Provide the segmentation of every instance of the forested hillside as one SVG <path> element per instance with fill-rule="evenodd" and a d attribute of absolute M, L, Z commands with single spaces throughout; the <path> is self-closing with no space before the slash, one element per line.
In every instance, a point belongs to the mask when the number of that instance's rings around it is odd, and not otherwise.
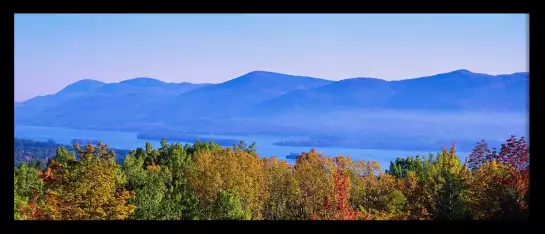
<path fill-rule="evenodd" d="M 76 149 L 70 145 L 65 145 L 59 144 L 52 140 L 49 140 L 45 142 L 35 141 L 31 140 L 14 138 L 14 162 L 15 166 L 19 165 L 21 162 L 32 163 L 40 163 L 45 166 L 48 160 L 56 155 L 59 147 L 63 147 L 72 151 Z M 122 162 L 123 159 L 131 150 L 113 149 L 115 153 L 118 157 L 116 157 L 118 162 Z M 79 142 L 77 143 L 85 142 L 89 142 L 89 141 L 78 139 L 74 139 L 72 143 Z M 93 141 L 94 145 L 99 142 Z"/>
<path fill-rule="evenodd" d="M 291 165 L 275 157 L 263 159 L 255 152 L 255 144 L 247 146 L 242 142 L 231 148 L 224 148 L 217 144 L 197 142 L 193 145 L 168 144 L 164 138 L 159 148 L 154 148 L 148 142 L 145 147 L 133 150 L 121 163 L 117 163 L 113 152 L 103 144 L 80 146 L 75 143 L 73 152 L 60 146 L 45 168 L 23 162 L 14 169 L 14 219 L 19 220 L 121 220 L 303 220 L 457 220 L 461 219 L 484 220 L 528 219 L 529 201 L 529 148 L 524 138 L 517 138 L 512 136 L 498 149 L 489 149 L 485 141 L 477 144 L 466 162 L 461 162 L 456 153 L 455 145 L 427 158 L 422 156 L 399 158 L 390 164 L 385 173 L 376 162 L 353 160 L 346 156 L 326 157 L 312 149 L 298 157 L 295 164 Z"/>

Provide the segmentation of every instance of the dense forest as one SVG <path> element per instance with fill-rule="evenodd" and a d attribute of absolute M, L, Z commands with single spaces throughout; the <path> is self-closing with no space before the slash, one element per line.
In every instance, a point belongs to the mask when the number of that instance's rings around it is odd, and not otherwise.
<path fill-rule="evenodd" d="M 71 151 L 76 149 L 72 146 L 59 144 L 52 140 L 48 140 L 45 142 L 14 138 L 14 165 L 16 166 L 23 162 L 30 164 L 40 164 L 45 167 L 46 164 L 49 159 L 55 157 L 58 147 L 62 146 Z M 116 157 L 116 161 L 121 164 L 124 156 L 128 154 L 132 150 L 114 149 L 113 150 L 115 154 L 122 157 Z M 76 143 L 81 144 L 81 142 L 89 143 L 89 140 L 73 139 L 71 143 Z M 100 142 L 94 140 L 90 142 L 96 145 Z"/>
<path fill-rule="evenodd" d="M 120 164 L 115 161 L 115 153 L 103 144 L 81 146 L 75 143 L 73 152 L 62 146 L 57 147 L 55 156 L 49 160 L 45 169 L 23 162 L 14 168 L 14 219 L 19 220 L 263 220 L 457 220 L 462 219 L 485 220 L 528 219 L 529 201 L 529 149 L 525 139 L 512 136 L 498 150 L 489 148 L 486 142 L 478 142 L 465 162 L 461 162 L 456 153 L 456 144 L 434 155 L 399 158 L 391 163 L 385 172 L 377 162 L 355 160 L 344 156 L 326 157 L 312 149 L 300 155 L 293 166 L 275 157 L 262 159 L 255 151 L 255 145 L 246 146 L 243 141 L 231 148 L 224 148 L 217 144 L 196 142 L 192 145 L 170 144 L 163 139 L 159 148 L 153 148 L 150 143 L 129 153 Z"/>

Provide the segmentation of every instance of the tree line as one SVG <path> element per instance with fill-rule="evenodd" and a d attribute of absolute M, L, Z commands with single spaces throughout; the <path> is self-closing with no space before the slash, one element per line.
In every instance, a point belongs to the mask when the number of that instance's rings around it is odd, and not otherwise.
<path fill-rule="evenodd" d="M 242 142 L 228 149 L 211 142 L 197 142 L 192 145 L 170 144 L 163 139 L 159 148 L 153 148 L 150 143 L 129 153 L 120 164 L 115 161 L 116 154 L 104 144 L 74 145 L 74 151 L 69 151 L 64 147 L 57 147 L 55 156 L 48 161 L 45 167 L 24 162 L 14 168 L 14 219 L 19 220 L 276 220 L 485 220 L 528 219 L 529 195 L 529 148 L 524 138 L 512 136 L 498 150 L 489 148 L 484 140 L 476 145 L 465 162 L 461 162 L 456 152 L 456 145 L 446 148 L 434 155 L 398 158 L 384 171 L 379 164 L 373 161 L 354 160 L 345 156 L 327 157 L 313 150 L 301 154 L 293 165 L 275 157 L 262 158 L 256 153 L 254 144 L 248 146 Z"/>
<path fill-rule="evenodd" d="M 50 158 L 56 155 L 56 151 L 59 146 L 64 147 L 71 151 L 75 150 L 73 143 L 84 144 L 91 142 L 92 144 L 96 144 L 100 141 L 93 140 L 73 139 L 72 141 L 72 145 L 63 145 L 58 143 L 51 139 L 44 142 L 25 139 L 14 138 L 14 166 L 18 166 L 20 163 L 24 162 L 28 164 L 32 164 L 41 165 L 40 167 L 45 167 Z M 113 149 L 117 155 L 126 155 L 132 150 Z M 116 160 L 120 163 L 122 163 L 123 157 L 117 157 Z"/>

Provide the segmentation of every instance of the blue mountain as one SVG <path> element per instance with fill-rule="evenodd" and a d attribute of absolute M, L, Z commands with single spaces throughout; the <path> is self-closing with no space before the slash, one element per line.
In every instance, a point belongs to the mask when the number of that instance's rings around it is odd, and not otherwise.
<path fill-rule="evenodd" d="M 501 75 L 492 75 L 476 73 L 466 70 L 457 70 L 450 72 L 424 77 L 395 81 L 387 81 L 376 78 L 352 78 L 339 81 L 261 71 L 254 71 L 228 81 L 216 84 L 166 83 L 156 79 L 140 77 L 115 83 L 105 83 L 93 80 L 82 80 L 68 86 L 55 94 L 37 97 L 14 105 L 16 124 L 73 127 L 93 129 L 106 129 L 135 130 L 179 127 L 184 130 L 210 132 L 226 129 L 238 133 L 255 131 L 271 132 L 296 128 L 289 120 L 290 116 L 303 120 L 313 127 L 319 128 L 319 117 L 326 114 L 342 112 L 356 113 L 355 116 L 370 114 L 380 110 L 443 111 L 448 112 L 469 111 L 526 112 L 528 103 L 528 87 L 529 73 L 525 72 Z M 274 116 L 287 116 L 286 121 L 272 121 Z"/>
<path fill-rule="evenodd" d="M 108 128 L 119 124 L 130 125 L 140 120 L 149 109 L 156 104 L 167 100 L 179 94 L 210 85 L 208 84 L 176 83 L 167 83 L 151 78 L 135 78 L 116 83 L 107 83 L 91 80 L 82 80 L 69 85 L 55 94 L 36 97 L 21 103 L 15 107 L 15 113 L 16 123 L 31 125 L 61 126 L 74 127 L 88 126 L 94 128 L 101 126 Z"/>
<path fill-rule="evenodd" d="M 91 92 L 107 84 L 103 82 L 90 79 L 85 79 L 76 82 L 67 86 L 63 89 L 56 94 L 59 95 L 79 94 L 89 92 Z"/>
<path fill-rule="evenodd" d="M 296 90 L 304 90 L 319 87 L 333 83 L 333 81 L 317 78 L 289 75 L 271 72 L 259 71 L 254 71 L 231 80 L 218 84 L 211 85 L 178 95 L 160 105 L 150 113 L 150 118 L 156 121 L 165 121 L 172 124 L 182 121 L 196 119 L 223 118 L 235 115 L 241 111 L 249 107 Z"/>
<path fill-rule="evenodd" d="M 387 81 L 375 78 L 352 78 L 339 81 L 317 88 L 291 92 L 276 98 L 271 99 L 248 108 L 244 113 L 256 117 L 264 117 L 272 115 L 296 114 L 318 112 L 329 112 L 351 110 L 422 110 L 445 111 L 485 111 L 508 112 L 526 112 L 528 105 L 528 73 L 517 73 L 505 75 L 491 75 L 475 73 L 465 70 L 457 70 L 451 72 L 425 77 L 395 81 Z"/>

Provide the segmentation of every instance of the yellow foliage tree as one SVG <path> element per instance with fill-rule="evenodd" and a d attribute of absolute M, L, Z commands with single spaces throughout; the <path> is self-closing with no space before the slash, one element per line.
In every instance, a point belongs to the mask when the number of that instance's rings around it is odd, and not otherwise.
<path fill-rule="evenodd" d="M 334 174 L 336 170 L 333 163 L 332 159 L 317 153 L 313 148 L 307 153 L 303 153 L 297 160 L 295 166 L 295 174 L 300 187 L 303 206 L 307 217 L 318 216 L 324 216 L 326 211 L 323 205 L 325 200 L 333 200 L 334 190 Z"/>
<path fill-rule="evenodd" d="M 41 215 L 40 219 L 55 220 L 121 220 L 125 218 L 136 209 L 134 205 L 126 204 L 129 198 L 134 197 L 134 193 L 122 189 L 116 177 L 119 166 L 114 160 L 114 156 L 113 151 L 107 152 L 106 150 L 107 146 L 100 143 L 96 148 L 89 144 L 84 152 L 77 144 L 75 146 L 80 155 L 79 160 L 70 159 L 65 163 L 59 163 L 55 160 L 53 160 L 46 171 L 42 176 L 47 186 L 48 190 L 40 205 L 41 209 Z"/>
<path fill-rule="evenodd" d="M 263 207 L 263 203 L 266 192 L 263 161 L 251 153 L 244 151 L 234 151 L 229 148 L 224 149 L 220 148 L 218 149 L 198 152 L 194 158 L 194 165 L 189 180 L 195 189 L 195 193 L 198 198 L 205 219 L 211 219 L 213 216 L 212 211 L 218 194 L 222 191 L 231 191 L 240 199 L 243 210 L 251 211 L 252 219 L 261 219 L 261 211 Z"/>
<path fill-rule="evenodd" d="M 269 220 L 296 220 L 301 218 L 303 214 L 302 205 L 302 201 L 300 198 L 301 192 L 299 188 L 299 184 L 293 172 L 293 166 L 290 166 L 287 162 L 279 160 L 276 156 L 269 159 L 264 159 L 265 173 L 265 183 L 267 190 L 267 198 L 264 205 L 263 218 Z"/>

